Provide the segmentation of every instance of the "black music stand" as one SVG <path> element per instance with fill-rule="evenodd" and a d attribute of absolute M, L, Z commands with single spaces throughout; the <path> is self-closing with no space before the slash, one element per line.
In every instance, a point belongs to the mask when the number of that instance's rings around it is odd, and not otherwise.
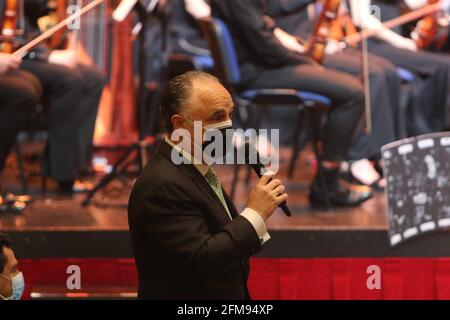
<path fill-rule="evenodd" d="M 146 114 L 146 103 L 147 91 L 146 84 L 148 63 L 147 58 L 148 44 L 147 46 L 146 32 L 149 20 L 152 16 L 156 17 L 160 20 L 162 33 L 161 50 L 161 57 L 160 84 L 165 83 L 166 79 L 167 63 L 168 59 L 167 46 L 168 16 L 165 8 L 159 8 L 151 11 L 138 0 L 133 9 L 137 14 L 141 27 L 139 34 L 138 65 L 139 82 L 138 87 L 138 92 L 136 104 L 136 116 L 138 127 L 138 141 L 130 144 L 114 164 L 110 173 L 104 176 L 87 194 L 82 203 L 83 206 L 88 206 L 91 200 L 97 192 L 105 187 L 132 163 L 137 161 L 141 171 L 148 161 L 147 152 L 150 146 L 155 147 L 157 139 L 147 140 L 145 132 L 147 118 Z M 129 161 L 129 157 L 136 150 L 136 156 Z M 158 100 L 154 99 L 155 103 Z"/>

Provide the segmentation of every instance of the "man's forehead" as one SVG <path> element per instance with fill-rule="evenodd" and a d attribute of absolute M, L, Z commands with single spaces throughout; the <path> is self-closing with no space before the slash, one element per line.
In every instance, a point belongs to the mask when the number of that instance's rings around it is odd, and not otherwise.
<path fill-rule="evenodd" d="M 193 89 L 194 89 L 194 96 L 197 101 L 206 105 L 210 106 L 231 107 L 233 102 L 229 93 L 219 82 L 213 81 L 195 81 Z"/>

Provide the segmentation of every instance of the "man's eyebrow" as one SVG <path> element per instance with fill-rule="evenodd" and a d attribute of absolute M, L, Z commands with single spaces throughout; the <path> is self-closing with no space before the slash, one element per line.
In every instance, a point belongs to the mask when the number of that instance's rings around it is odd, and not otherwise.
<path fill-rule="evenodd" d="M 212 117 L 222 115 L 226 113 L 226 110 L 221 108 L 222 109 L 217 109 L 209 116 Z"/>

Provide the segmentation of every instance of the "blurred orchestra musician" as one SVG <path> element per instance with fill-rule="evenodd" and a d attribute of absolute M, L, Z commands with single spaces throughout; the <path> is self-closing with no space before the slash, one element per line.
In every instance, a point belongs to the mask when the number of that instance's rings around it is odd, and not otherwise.
<path fill-rule="evenodd" d="M 416 75 L 413 85 L 413 105 L 410 110 L 410 114 L 414 117 L 408 120 L 410 123 L 409 127 L 411 136 L 443 130 L 446 124 L 446 108 L 449 85 L 450 65 L 450 59 L 447 55 L 430 52 L 418 49 L 416 42 L 412 39 L 401 35 L 399 29 L 390 30 L 381 23 L 389 19 L 388 14 L 397 6 L 405 4 L 413 10 L 424 6 L 428 1 L 418 0 L 390 1 L 350 0 L 350 6 L 352 18 L 355 25 L 369 29 L 380 28 L 379 32 L 373 37 L 369 39 L 369 48 L 370 52 L 387 59 L 397 66 L 407 69 Z M 381 6 L 381 21 L 375 16 L 370 13 L 370 5 Z M 449 6 L 448 1 L 440 1 L 444 9 Z M 397 7 L 396 13 L 397 17 L 400 13 Z"/>
<path fill-rule="evenodd" d="M 29 73 L 19 69 L 21 63 L 21 59 L 6 53 L 0 53 L 0 153 L 0 177 L 5 165 L 6 160 L 16 140 L 17 135 L 20 129 L 24 127 L 28 117 L 32 112 L 41 97 L 42 89 L 40 83 L 36 77 Z M 25 208 L 23 200 L 24 198 L 2 190 L 0 183 L 0 213 L 7 212 L 20 212 Z"/>
<path fill-rule="evenodd" d="M 267 1 L 251 0 L 247 1 L 235 0 L 212 0 L 211 4 L 213 15 L 225 21 L 229 26 L 237 51 L 239 62 L 241 66 L 242 86 L 246 88 L 287 88 L 310 91 L 329 97 L 334 104 L 329 113 L 328 120 L 325 130 L 325 140 L 324 153 L 326 182 L 330 191 L 331 202 L 336 205 L 354 205 L 362 202 L 371 196 L 366 192 L 350 189 L 339 183 L 339 167 L 342 161 L 348 160 L 348 151 L 356 127 L 361 120 L 364 102 L 362 85 L 356 77 L 337 71 L 322 67 L 305 54 L 305 47 L 297 41 L 284 41 L 284 38 L 295 38 L 285 33 L 283 37 L 279 36 L 281 29 L 277 29 L 274 20 L 268 16 L 268 12 L 282 11 L 287 8 L 293 11 L 299 10 L 313 1 Z M 312 204 L 323 204 L 324 194 L 316 178 L 311 187 L 310 198 Z"/>
<path fill-rule="evenodd" d="M 93 136 L 98 108 L 104 84 L 103 75 L 95 66 L 79 62 L 75 48 L 51 48 L 48 43 L 42 43 L 22 59 L 21 69 L 26 71 L 38 78 L 43 88 L 44 95 L 48 97 L 49 103 L 48 117 L 49 121 L 49 161 L 47 171 L 50 176 L 58 182 L 59 190 L 64 193 L 71 193 L 75 182 L 81 172 L 87 172 L 89 168 Z M 28 0 L 23 2 L 24 14 L 23 18 L 24 32 L 23 39 L 34 37 L 41 32 L 38 27 L 38 22 L 40 18 L 47 15 L 60 6 L 67 5 L 65 1 Z M 69 33 L 69 36 L 74 36 L 74 33 Z"/>
<path fill-rule="evenodd" d="M 448 81 L 447 74 L 450 60 L 448 56 L 418 52 L 415 43 L 410 38 L 405 38 L 386 28 L 382 28 L 379 34 L 374 36 L 379 40 L 370 39 L 368 59 L 370 90 L 370 99 L 372 110 L 372 131 L 370 135 L 361 133 L 355 137 L 349 151 L 350 164 L 348 173 L 350 179 L 381 188 L 385 182 L 365 158 L 379 158 L 379 150 L 382 145 L 400 138 L 397 134 L 399 129 L 395 120 L 399 117 L 406 118 L 409 134 L 414 135 L 443 130 Z M 342 46 L 341 38 L 357 32 L 357 26 L 371 29 L 382 26 L 380 21 L 370 14 L 370 1 L 341 1 L 341 7 L 333 27 L 338 26 L 339 32 L 335 30 L 329 31 L 335 38 L 329 37 L 323 64 L 327 67 L 358 76 L 361 72 L 361 51 L 358 44 Z M 268 1 L 268 13 L 275 19 L 278 28 L 306 40 L 311 33 L 313 24 L 310 18 L 317 16 L 318 1 L 301 11 L 292 9 L 297 1 L 293 0 Z M 418 75 L 412 85 L 412 102 L 406 114 L 400 114 L 399 99 L 401 81 L 397 72 L 397 66 L 410 70 Z M 405 3 L 413 10 L 428 3 L 424 0 L 409 0 Z M 396 16 L 387 17 L 387 7 L 383 4 L 381 12 L 385 21 Z M 403 62 L 403 52 L 407 57 L 408 63 Z M 379 46 L 380 50 L 374 50 L 375 45 Z M 343 34 L 335 37 L 338 32 Z M 366 22 L 361 26 L 361 21 Z"/>
<path fill-rule="evenodd" d="M 401 81 L 398 75 L 396 66 L 386 59 L 369 53 L 368 57 L 372 130 L 369 134 L 360 127 L 351 144 L 348 153 L 349 165 L 345 175 L 351 181 L 371 186 L 377 189 L 383 189 L 385 182 L 369 160 L 375 160 L 377 165 L 380 158 L 380 147 L 397 139 L 397 130 L 395 120 L 399 111 L 399 98 L 401 87 Z M 269 1 L 267 6 L 269 15 L 276 21 L 278 32 L 286 42 L 295 42 L 299 38 L 308 41 L 313 31 L 314 21 L 323 9 L 321 1 L 315 1 L 310 5 L 302 10 L 290 10 L 298 0 Z M 360 47 L 341 46 L 340 42 L 351 27 L 347 16 L 348 12 L 345 2 L 341 1 L 337 19 L 332 23 L 322 63 L 325 67 L 360 77 L 362 70 L 361 62 L 362 54 Z"/>
<path fill-rule="evenodd" d="M 15 13 L 8 12 L 8 14 L 4 14 L 13 4 L 0 2 L 0 27 L 1 31 L 0 46 L 0 151 L 0 176 L 5 166 L 6 160 L 16 140 L 18 132 L 24 127 L 28 117 L 41 97 L 42 89 L 38 79 L 28 72 L 19 70 L 22 59 L 11 54 L 13 47 L 13 35 L 15 27 Z M 17 196 L 2 189 L 0 184 L 0 213 L 11 212 L 21 212 L 30 198 L 26 196 Z"/>

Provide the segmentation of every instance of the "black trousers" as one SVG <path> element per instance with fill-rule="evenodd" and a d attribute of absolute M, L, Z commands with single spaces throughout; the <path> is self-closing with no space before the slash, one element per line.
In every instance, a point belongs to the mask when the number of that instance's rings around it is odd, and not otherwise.
<path fill-rule="evenodd" d="M 371 108 L 372 130 L 369 134 L 360 127 L 357 131 L 349 149 L 349 159 L 352 160 L 375 157 L 379 157 L 381 147 L 386 144 L 397 140 L 397 120 L 399 116 L 399 101 L 401 86 L 401 81 L 398 75 L 396 66 L 388 60 L 373 54 L 369 54 L 368 58 L 369 68 L 370 100 Z M 361 77 L 361 51 L 357 49 L 350 49 L 331 55 L 325 55 L 324 64 L 327 67 L 351 74 L 357 77 Z"/>
<path fill-rule="evenodd" d="M 21 68 L 36 76 L 42 85 L 45 95 L 49 97 L 50 107 L 48 111 L 49 127 L 49 165 L 48 172 L 51 177 L 60 181 L 69 181 L 77 178 L 79 170 L 87 170 L 92 148 L 92 142 L 99 102 L 104 85 L 104 81 L 100 71 L 93 67 L 80 65 L 73 69 L 61 65 L 31 60 L 24 60 Z"/>
<path fill-rule="evenodd" d="M 388 44 L 373 39 L 369 43 L 369 51 L 385 58 L 398 66 L 409 70 L 416 75 L 416 79 L 413 83 L 413 101 L 408 113 L 409 133 L 412 135 L 416 135 L 439 131 L 443 130 L 447 121 L 446 109 L 449 85 L 450 63 L 450 58 L 448 55 L 422 51 L 414 52 L 404 49 L 400 49 Z"/>
<path fill-rule="evenodd" d="M 348 149 L 352 140 L 356 126 L 361 122 L 364 101 L 363 90 L 361 83 L 356 77 L 337 71 L 325 68 L 319 65 L 305 64 L 301 64 L 270 69 L 258 67 L 251 65 L 243 65 L 241 72 L 247 88 L 282 88 L 308 91 L 326 96 L 332 100 L 333 104 L 328 113 L 328 117 L 324 132 L 324 159 L 331 161 L 342 161 L 348 159 Z"/>
<path fill-rule="evenodd" d="M 11 149 L 15 142 L 18 132 L 24 127 L 29 116 L 41 97 L 42 89 L 38 79 L 28 72 L 18 70 L 4 75 L 0 75 L 0 173 L 4 167 L 6 159 Z"/>
<path fill-rule="evenodd" d="M 396 125 L 399 109 L 399 98 L 401 87 L 401 82 L 398 76 L 396 66 L 388 60 L 373 54 L 369 54 L 369 79 L 371 91 L 370 100 L 371 104 L 372 126 L 372 133 L 366 133 L 363 129 L 364 120 L 360 122 L 348 151 L 348 160 L 356 160 L 366 158 L 379 157 L 381 146 L 396 140 L 398 127 Z M 326 55 L 323 63 L 325 67 L 340 71 L 354 76 L 361 79 L 361 50 L 349 48 L 341 52 L 331 55 Z M 306 9 L 304 11 L 281 17 L 276 18 L 277 26 L 294 35 L 307 39 L 311 32 L 311 24 L 308 20 Z"/>

